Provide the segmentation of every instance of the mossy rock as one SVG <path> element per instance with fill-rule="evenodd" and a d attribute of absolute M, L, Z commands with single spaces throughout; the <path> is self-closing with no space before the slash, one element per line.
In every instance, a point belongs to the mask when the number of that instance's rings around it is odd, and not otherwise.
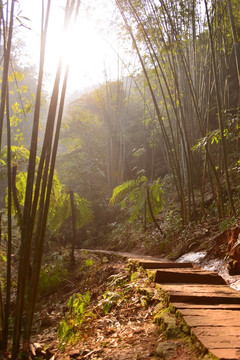
<path fill-rule="evenodd" d="M 154 322 L 159 325 L 160 328 L 163 333 L 166 337 L 168 339 L 178 338 L 181 337 L 181 331 L 177 325 L 176 320 L 176 318 L 172 307 L 166 308 L 162 305 L 158 304 L 157 308 L 155 311 Z"/>
<path fill-rule="evenodd" d="M 166 308 L 168 308 L 170 304 L 170 297 L 168 293 L 163 290 L 159 284 L 156 284 L 156 288 L 158 291 L 161 302 L 163 303 Z"/>
<path fill-rule="evenodd" d="M 161 358 L 166 359 L 164 360 L 171 359 L 176 355 L 177 349 L 179 345 L 179 344 L 173 341 L 166 341 L 159 343 L 156 350 L 156 354 Z"/>

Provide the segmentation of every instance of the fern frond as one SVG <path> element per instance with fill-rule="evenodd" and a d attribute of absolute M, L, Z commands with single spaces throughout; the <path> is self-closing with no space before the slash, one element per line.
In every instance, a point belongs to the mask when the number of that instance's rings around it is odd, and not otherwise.
<path fill-rule="evenodd" d="M 78 197 L 80 196 L 76 193 L 74 193 L 74 198 L 76 210 L 76 227 L 79 229 L 88 224 L 91 223 L 94 217 L 92 209 L 90 207 L 90 202 L 88 201 L 84 198 Z"/>
<path fill-rule="evenodd" d="M 136 185 L 136 180 L 130 180 L 128 181 L 127 181 L 114 188 L 112 197 L 111 198 L 109 201 L 109 203 L 110 205 L 119 204 L 123 201 L 130 192 Z"/>
<path fill-rule="evenodd" d="M 53 232 L 58 230 L 66 219 L 71 215 L 71 211 L 70 204 L 67 194 L 62 194 L 62 196 L 61 201 L 57 201 L 57 202 L 54 207 L 51 207 L 51 211 L 49 211 L 48 218 L 48 223 L 50 228 Z"/>

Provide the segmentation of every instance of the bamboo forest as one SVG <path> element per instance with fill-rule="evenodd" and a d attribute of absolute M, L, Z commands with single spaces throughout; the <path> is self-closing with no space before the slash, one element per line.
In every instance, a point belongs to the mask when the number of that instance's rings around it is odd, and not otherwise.
<path fill-rule="evenodd" d="M 16 0 L 0 0 L 0 305 L 0 359 L 33 359 L 151 360 L 240 359 L 240 90 L 240 0 L 17 0 Z"/>

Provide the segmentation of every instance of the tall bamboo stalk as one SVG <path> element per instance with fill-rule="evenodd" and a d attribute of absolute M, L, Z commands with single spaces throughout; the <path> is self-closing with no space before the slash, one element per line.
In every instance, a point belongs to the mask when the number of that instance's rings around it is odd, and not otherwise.
<path fill-rule="evenodd" d="M 235 20 L 233 14 L 231 0 L 228 0 L 227 2 L 229 14 L 230 22 L 231 24 L 232 36 L 234 44 L 234 48 L 236 63 L 236 65 L 238 77 L 239 87 L 240 85 L 240 45 L 238 40 L 237 37 L 235 24 Z"/>
<path fill-rule="evenodd" d="M 222 101 L 220 93 L 218 78 L 217 73 L 217 68 L 216 63 L 215 52 L 213 40 L 212 29 L 210 21 L 207 3 L 207 0 L 204 0 L 207 18 L 208 27 L 209 31 L 209 35 L 212 53 L 212 61 L 213 69 L 215 84 L 216 96 L 218 112 L 218 117 L 220 130 L 221 134 L 222 144 L 222 151 L 224 167 L 226 180 L 227 189 L 230 206 L 230 210 L 231 214 L 236 214 L 235 208 L 232 195 L 230 182 L 229 177 L 228 164 L 227 155 L 226 144 L 226 140 L 224 134 L 224 121 L 223 114 Z"/>
<path fill-rule="evenodd" d="M 75 209 L 74 194 L 72 190 L 70 190 L 69 193 L 70 201 L 72 212 L 71 216 L 72 224 L 72 239 L 71 256 L 71 266 L 74 266 L 75 264 L 75 259 L 74 252 L 76 240 L 76 213 Z"/>
<path fill-rule="evenodd" d="M 8 215 L 8 224 L 7 247 L 7 279 L 6 292 L 5 313 L 4 336 L 3 347 L 5 351 L 7 348 L 8 340 L 9 326 L 10 306 L 11 284 L 11 265 L 12 243 L 12 224 L 11 220 L 12 210 L 12 192 L 11 159 L 11 140 L 10 117 L 9 93 L 8 85 L 7 87 L 6 110 L 7 132 L 7 157 L 8 179 L 8 203 L 7 207 Z"/>
<path fill-rule="evenodd" d="M 4 55 L 3 74 L 2 81 L 1 94 L 0 115 L 0 150 L 2 146 L 2 139 L 3 127 L 4 115 L 6 103 L 7 92 L 7 88 L 9 69 L 10 57 L 12 41 L 13 30 L 14 18 L 14 10 L 15 0 L 12 0 L 11 5 L 11 7 L 9 29 L 6 29 L 7 24 L 8 23 L 4 21 L 3 13 L 3 9 L 4 7 L 2 1 L 0 1 L 1 12 L 2 16 L 3 27 L 4 41 Z"/>
<path fill-rule="evenodd" d="M 25 295 L 25 291 L 28 274 L 28 270 L 30 262 L 30 255 L 31 239 L 28 234 L 31 223 L 31 217 L 32 197 L 34 180 L 37 146 L 38 130 L 39 124 L 41 97 L 43 74 L 45 54 L 45 50 L 47 33 L 49 16 L 50 12 L 51 0 L 48 0 L 48 4 L 45 19 L 44 10 L 44 0 L 42 0 L 42 11 L 41 34 L 41 45 L 39 71 L 35 106 L 33 124 L 32 135 L 29 159 L 27 181 L 23 214 L 21 237 L 20 256 L 19 262 L 17 291 L 16 310 L 14 326 L 12 353 L 13 360 L 17 357 L 20 343 L 21 329 Z"/>
<path fill-rule="evenodd" d="M 65 98 L 69 70 L 68 65 L 66 68 L 62 88 L 58 112 L 55 136 L 53 136 L 53 128 L 54 120 L 56 115 L 59 83 L 61 71 L 61 60 L 60 62 L 56 76 L 52 99 L 50 106 L 47 125 L 45 134 L 44 145 L 45 149 L 43 152 L 41 157 L 45 158 L 43 175 L 41 185 L 41 189 L 37 229 L 35 237 L 33 253 L 33 266 L 29 289 L 28 302 L 25 324 L 24 336 L 25 346 L 28 346 L 30 339 L 33 318 L 39 280 L 42 257 L 45 235 L 49 206 L 55 166 L 57 150 L 63 113 L 64 102 Z M 74 8 L 76 2 L 75 21 L 76 21 L 80 5 L 80 0 L 72 0 L 67 2 L 66 6 L 64 27 L 66 30 L 73 15 Z M 36 213 L 36 202 L 33 210 Z M 53 148 L 52 145 L 52 140 L 54 139 Z"/>

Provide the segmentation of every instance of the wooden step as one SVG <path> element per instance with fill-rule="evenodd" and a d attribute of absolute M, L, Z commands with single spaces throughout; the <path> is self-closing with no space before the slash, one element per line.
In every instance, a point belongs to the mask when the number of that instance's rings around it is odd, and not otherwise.
<path fill-rule="evenodd" d="M 191 327 L 200 326 L 215 326 L 238 327 L 240 330 L 240 312 L 235 310 L 225 310 L 219 309 L 221 310 L 209 309 L 181 309 L 181 313 L 186 321 Z"/>
<path fill-rule="evenodd" d="M 233 349 L 228 348 L 226 349 L 221 349 L 211 348 L 208 350 L 220 360 L 239 360 L 240 358 L 240 349 L 231 348 Z"/>
<path fill-rule="evenodd" d="M 185 263 L 174 263 L 170 262 L 166 263 L 167 262 L 149 261 L 141 261 L 139 264 L 145 269 L 156 269 L 173 268 L 171 269 L 180 268 L 192 268 L 193 266 L 193 264 L 189 262 Z"/>
<path fill-rule="evenodd" d="M 219 309 L 228 310 L 236 310 L 240 311 L 240 304 L 217 304 L 213 305 L 209 304 L 199 304 L 185 303 L 181 303 L 177 302 L 172 304 L 176 307 L 175 308 L 181 311 L 183 309 L 212 309 L 221 310 Z"/>
<path fill-rule="evenodd" d="M 192 327 L 192 331 L 206 348 L 214 355 L 221 360 L 240 360 L 240 326 L 216 326 L 212 325 L 210 326 L 202 326 Z"/>
<path fill-rule="evenodd" d="M 187 303 L 212 305 L 217 304 L 240 304 L 240 293 L 226 285 L 194 284 L 161 284 L 161 288 L 169 294 L 171 303 Z"/>
<path fill-rule="evenodd" d="M 168 283 L 168 284 L 172 283 L 193 284 L 209 284 L 222 285 L 226 285 L 226 283 L 224 279 L 216 273 L 202 270 L 188 269 L 189 270 L 179 269 L 175 269 L 173 270 L 158 270 L 156 273 L 155 282 L 161 284 Z"/>
<path fill-rule="evenodd" d="M 215 306 L 208 308 L 205 307 L 196 309 L 190 308 L 181 309 L 180 311 L 186 322 L 191 329 L 191 330 L 203 345 L 213 354 L 222 360 L 235 360 L 240 359 L 240 312 L 238 307 L 236 305 L 232 310 L 232 305 L 227 305 L 225 310 Z"/>

